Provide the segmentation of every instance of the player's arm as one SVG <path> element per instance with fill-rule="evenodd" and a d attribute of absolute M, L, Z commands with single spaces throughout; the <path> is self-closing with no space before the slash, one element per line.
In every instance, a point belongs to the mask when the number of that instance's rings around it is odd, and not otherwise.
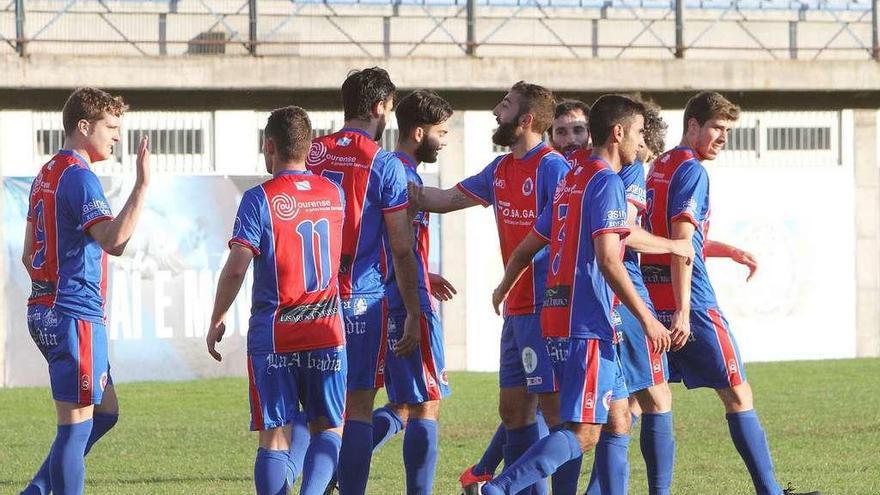
<path fill-rule="evenodd" d="M 630 234 L 625 240 L 627 246 L 638 252 L 648 254 L 671 254 L 688 259 L 688 262 L 693 259 L 695 253 L 691 242 L 682 240 L 673 240 L 662 237 L 656 236 L 645 230 L 637 223 L 638 213 L 636 206 L 628 202 L 627 205 L 627 224 L 630 229 Z"/>
<path fill-rule="evenodd" d="M 500 306 L 505 300 L 511 289 L 529 265 L 534 256 L 549 242 L 546 238 L 540 236 L 533 229 L 520 243 L 511 254 L 505 267 L 505 273 L 499 285 L 493 292 L 492 301 L 496 314 L 501 315 Z"/>
<path fill-rule="evenodd" d="M 410 182 L 408 186 L 409 201 L 419 210 L 440 213 L 445 213 L 459 210 L 481 204 L 476 199 L 468 195 L 456 186 L 448 189 L 443 189 L 425 186 Z"/>
<path fill-rule="evenodd" d="M 706 239 L 704 246 L 704 255 L 707 257 L 720 257 L 729 258 L 735 262 L 744 265 L 750 270 L 746 280 L 750 281 L 758 269 L 758 263 L 754 255 L 746 251 L 725 243 Z"/>
<path fill-rule="evenodd" d="M 673 340 L 673 350 L 679 349 L 686 343 L 690 333 L 690 320 L 691 288 L 693 265 L 685 262 L 685 259 L 678 257 L 672 257 L 670 266 L 672 286 L 676 309 L 673 315 L 670 327 Z M 689 221 L 684 219 L 673 222 L 671 235 L 673 239 L 691 242 L 695 229 L 695 225 Z"/>
<path fill-rule="evenodd" d="M 670 347 L 670 335 L 668 331 L 653 315 L 634 287 L 620 255 L 620 234 L 616 232 L 606 232 L 597 234 L 593 241 L 594 248 L 598 265 L 606 281 L 624 305 L 628 308 L 639 321 L 645 334 L 651 342 L 655 352 L 660 353 L 668 351 Z"/>
<path fill-rule="evenodd" d="M 217 361 L 222 361 L 222 356 L 215 348 L 216 344 L 220 342 L 225 332 L 225 318 L 241 287 L 252 259 L 255 254 L 252 250 L 238 243 L 232 243 L 230 254 L 220 274 L 208 333 L 206 339 L 207 348 L 210 355 Z"/>
<path fill-rule="evenodd" d="M 386 212 L 384 218 L 389 240 L 395 276 L 402 299 L 407 312 L 403 335 L 392 350 L 399 356 L 409 355 L 419 347 L 421 329 L 420 325 L 421 311 L 418 287 L 418 268 L 416 259 L 413 249 L 413 237 L 409 217 L 406 209 Z"/>
<path fill-rule="evenodd" d="M 29 275 L 30 274 L 35 248 L 34 250 L 33 237 L 33 223 L 27 220 L 26 225 L 25 234 L 23 242 L 23 251 L 21 260 Z"/>
<path fill-rule="evenodd" d="M 97 241 L 104 251 L 113 256 L 119 256 L 123 254 L 125 248 L 133 233 L 144 204 L 148 184 L 150 179 L 149 160 L 149 139 L 146 135 L 141 138 L 139 145 L 136 166 L 137 173 L 134 186 L 124 206 L 118 215 L 111 220 L 95 223 L 88 228 L 88 234 Z"/>

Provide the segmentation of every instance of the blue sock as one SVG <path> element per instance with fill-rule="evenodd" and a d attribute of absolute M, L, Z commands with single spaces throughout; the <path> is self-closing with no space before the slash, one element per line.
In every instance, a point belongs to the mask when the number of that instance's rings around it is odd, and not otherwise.
<path fill-rule="evenodd" d="M 85 468 L 84 457 L 94 420 L 90 419 L 80 423 L 65 425 L 58 425 L 55 441 L 51 450 L 49 468 L 51 485 L 54 493 L 61 495 L 68 494 L 81 494 L 84 489 Z"/>
<path fill-rule="evenodd" d="M 597 444 L 594 465 L 602 494 L 609 495 L 627 495 L 629 470 L 628 457 L 628 449 L 630 441 L 630 436 L 625 434 L 609 433 L 603 431 Z"/>
<path fill-rule="evenodd" d="M 373 431 L 373 452 L 375 453 L 383 445 L 397 434 L 403 430 L 404 426 L 403 421 L 395 411 L 387 406 L 384 406 L 375 410 L 372 417 Z"/>
<path fill-rule="evenodd" d="M 663 413 L 645 413 L 642 417 L 642 425 L 640 435 L 640 441 L 641 451 L 646 463 L 649 495 L 671 495 L 670 489 L 673 476 L 673 471 L 675 456 L 675 444 L 672 411 Z"/>
<path fill-rule="evenodd" d="M 553 433 L 534 444 L 514 464 L 509 466 L 495 479 L 483 486 L 482 493 L 486 495 L 517 493 L 549 476 L 568 461 L 581 457 L 582 454 L 579 443 L 574 433 L 567 429 L 563 429 Z"/>
<path fill-rule="evenodd" d="M 537 422 L 521 428 L 507 430 L 507 440 L 502 450 L 504 455 L 505 469 L 509 466 L 513 465 L 519 457 L 540 439 L 540 428 Z M 530 487 L 520 495 L 546 495 L 547 491 L 546 481 L 540 480 L 535 485 Z"/>
<path fill-rule="evenodd" d="M 344 429 L 337 473 L 339 485 L 339 490 L 342 495 L 361 495 L 365 494 L 369 474 L 372 451 L 373 429 L 372 423 L 355 420 L 347 420 L 345 424 Z"/>
<path fill-rule="evenodd" d="M 300 495 L 322 495 L 335 472 L 342 440 L 339 435 L 331 431 L 324 431 L 312 436 L 304 461 L 302 485 L 300 491 Z"/>
<path fill-rule="evenodd" d="M 21 495 L 46 495 L 51 491 L 50 472 L 50 466 L 51 448 L 49 453 L 27 488 L 23 491 Z M 91 433 L 87 442 L 84 455 L 88 454 L 94 444 L 118 422 L 118 414 L 95 413 L 93 416 L 93 421 Z"/>
<path fill-rule="evenodd" d="M 403 457 L 406 475 L 406 495 L 431 495 L 433 491 L 434 474 L 438 455 L 438 423 L 434 420 L 420 418 L 414 419 L 410 417 L 406 426 L 403 443 Z"/>
<path fill-rule="evenodd" d="M 288 462 L 286 475 L 288 486 L 293 487 L 295 481 L 302 471 L 306 452 L 309 446 L 311 435 L 308 427 L 306 414 L 303 412 L 298 412 L 291 421 L 291 435 L 290 444 L 288 452 Z"/>
<path fill-rule="evenodd" d="M 578 484 L 583 457 L 580 456 L 565 463 L 556 470 L 551 477 L 552 494 L 556 495 L 575 495 L 578 490 Z M 562 430 L 565 428 L 562 425 L 552 428 L 553 432 Z"/>
<path fill-rule="evenodd" d="M 730 413 L 726 415 L 731 436 L 737 450 L 747 466 L 755 487 L 757 495 L 779 495 L 783 492 L 775 479 L 774 468 L 766 436 L 755 410 L 736 413 Z"/>
<path fill-rule="evenodd" d="M 262 448 L 258 448 L 254 466 L 254 480 L 257 495 L 286 495 L 288 487 L 286 476 L 289 460 L 289 456 L 287 450 L 271 450 Z"/>
<path fill-rule="evenodd" d="M 473 467 L 473 474 L 480 475 L 493 474 L 497 468 L 501 463 L 503 459 L 503 448 L 506 442 L 507 432 L 503 424 L 500 423 L 493 436 L 482 457 Z"/>

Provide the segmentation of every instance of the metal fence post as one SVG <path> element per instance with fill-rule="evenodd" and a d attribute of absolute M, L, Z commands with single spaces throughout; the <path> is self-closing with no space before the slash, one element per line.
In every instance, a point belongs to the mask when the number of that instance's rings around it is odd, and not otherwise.
<path fill-rule="evenodd" d="M 16 37 L 16 41 L 15 45 L 16 51 L 22 57 L 26 56 L 27 48 L 27 43 L 25 29 L 25 11 L 24 0 L 15 0 L 15 15 Z"/>
<path fill-rule="evenodd" d="M 789 21 L 789 54 L 791 59 L 794 60 L 798 58 L 798 44 L 797 33 L 798 21 Z"/>
<path fill-rule="evenodd" d="M 257 0 L 249 0 L 248 3 L 249 27 L 249 34 L 248 51 L 252 56 L 257 54 L 257 12 Z"/>
<path fill-rule="evenodd" d="M 880 61 L 880 35 L 878 35 L 878 18 L 878 0 L 872 0 L 872 56 L 875 61 Z"/>
<path fill-rule="evenodd" d="M 476 0 L 467 0 L 467 31 L 466 54 L 473 57 L 476 53 L 477 44 L 476 39 Z M 877 0 L 874 0 L 876 4 Z"/>
<path fill-rule="evenodd" d="M 675 0 L 675 58 L 684 58 L 685 51 L 684 38 L 684 0 Z"/>

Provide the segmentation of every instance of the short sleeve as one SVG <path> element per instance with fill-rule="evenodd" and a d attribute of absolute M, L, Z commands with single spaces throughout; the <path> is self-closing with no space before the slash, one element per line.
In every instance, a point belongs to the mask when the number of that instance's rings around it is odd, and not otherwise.
<path fill-rule="evenodd" d="M 627 202 L 632 204 L 642 213 L 646 211 L 646 184 L 644 171 L 644 167 L 641 161 L 638 160 L 630 166 L 624 166 L 618 174 L 623 182 Z"/>
<path fill-rule="evenodd" d="M 534 233 L 549 243 L 552 230 L 552 222 L 554 206 L 552 203 L 545 206 L 533 224 L 533 229 Z"/>
<path fill-rule="evenodd" d="M 389 153 L 384 164 L 382 177 L 381 206 L 383 213 L 388 213 L 407 208 L 408 204 L 407 181 L 405 167 L 399 158 Z"/>
<path fill-rule="evenodd" d="M 541 211 L 552 206 L 552 202 L 557 186 L 563 179 L 570 169 L 570 165 L 562 156 L 555 153 L 548 153 L 542 160 L 538 172 L 538 208 Z"/>
<path fill-rule="evenodd" d="M 498 157 L 480 172 L 463 180 L 456 185 L 458 189 L 478 202 L 483 206 L 486 207 L 494 203 L 494 177 L 496 168 L 502 157 Z"/>
<path fill-rule="evenodd" d="M 669 214 L 671 223 L 683 220 L 688 221 L 698 228 L 701 223 L 705 221 L 708 213 L 709 197 L 708 199 L 709 185 L 707 172 L 701 164 L 691 161 L 681 165 L 680 169 L 676 172 L 670 187 Z"/>
<path fill-rule="evenodd" d="M 626 199 L 622 180 L 618 175 L 608 172 L 594 178 L 593 190 L 590 196 L 590 208 L 585 208 L 582 214 L 590 217 L 583 219 L 584 223 L 590 226 L 591 238 L 607 233 L 620 233 L 622 238 L 630 233 L 626 223 Z"/>
<path fill-rule="evenodd" d="M 111 220 L 113 215 L 99 179 L 90 169 L 77 167 L 64 174 L 60 187 L 63 203 L 77 224 L 82 226 L 83 230 L 87 230 L 92 226 L 102 221 Z"/>
<path fill-rule="evenodd" d="M 233 227 L 232 236 L 228 244 L 231 249 L 233 244 L 241 245 L 251 250 L 255 256 L 259 256 L 261 251 L 260 247 L 262 228 L 262 205 L 258 193 L 263 190 L 259 187 L 245 191 L 237 212 Z"/>

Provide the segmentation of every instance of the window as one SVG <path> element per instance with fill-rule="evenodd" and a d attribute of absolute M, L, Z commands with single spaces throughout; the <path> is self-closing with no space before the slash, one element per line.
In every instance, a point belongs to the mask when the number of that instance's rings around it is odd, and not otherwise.
<path fill-rule="evenodd" d="M 767 129 L 767 149 L 771 151 L 796 150 L 831 150 L 831 127 L 771 127 Z"/>
<path fill-rule="evenodd" d="M 738 151 L 757 151 L 757 127 L 743 127 L 741 128 L 733 128 L 728 135 L 728 141 L 725 147 L 727 150 Z"/>
<path fill-rule="evenodd" d="M 158 155 L 200 155 L 204 153 L 204 134 L 202 129 L 130 129 L 127 136 L 127 152 L 132 155 L 136 154 L 140 136 L 144 134 L 149 134 L 151 153 Z"/>
<path fill-rule="evenodd" d="M 53 155 L 62 147 L 64 138 L 63 130 L 57 129 L 41 129 L 36 131 L 36 136 L 37 148 L 41 155 Z"/>

